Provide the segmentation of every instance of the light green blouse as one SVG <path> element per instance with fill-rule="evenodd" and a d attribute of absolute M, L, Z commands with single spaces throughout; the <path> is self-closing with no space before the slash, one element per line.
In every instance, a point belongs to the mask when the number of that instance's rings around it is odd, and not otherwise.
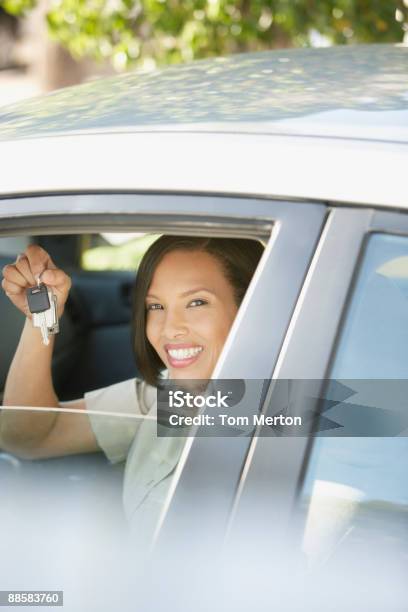
<path fill-rule="evenodd" d="M 186 438 L 178 437 L 157 437 L 157 411 L 156 388 L 138 379 L 131 379 L 108 387 L 85 393 L 85 400 L 91 425 L 99 446 L 112 463 L 126 461 L 124 476 L 123 499 L 125 513 L 134 536 L 147 544 L 154 534 L 171 482 L 172 476 L 181 454 Z"/>

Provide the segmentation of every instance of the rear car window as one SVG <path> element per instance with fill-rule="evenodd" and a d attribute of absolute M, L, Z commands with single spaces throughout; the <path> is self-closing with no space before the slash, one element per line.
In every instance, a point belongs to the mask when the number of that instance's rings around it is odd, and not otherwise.
<path fill-rule="evenodd" d="M 359 550 L 362 546 L 367 554 L 377 555 L 379 550 L 394 562 L 403 557 L 408 541 L 408 484 L 406 473 L 408 458 L 408 439 L 402 431 L 399 437 L 386 437 L 386 433 L 375 437 L 321 437 L 315 439 L 302 492 L 302 502 L 308 510 L 304 546 L 309 558 L 321 561 L 329 559 L 334 555 Z M 353 410 L 363 410 L 367 404 L 363 391 L 380 379 L 408 379 L 408 237 L 374 233 L 368 240 L 349 305 L 344 320 L 332 365 L 328 378 L 343 382 L 356 391 L 349 401 Z"/>

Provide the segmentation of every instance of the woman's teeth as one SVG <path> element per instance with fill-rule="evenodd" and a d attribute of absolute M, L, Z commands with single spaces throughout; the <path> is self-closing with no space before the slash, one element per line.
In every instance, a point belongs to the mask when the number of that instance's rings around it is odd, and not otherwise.
<path fill-rule="evenodd" d="M 180 360 L 187 359 L 191 358 L 195 356 L 203 350 L 203 347 L 193 347 L 195 348 L 181 349 L 169 349 L 168 352 L 171 358 L 173 359 Z"/>

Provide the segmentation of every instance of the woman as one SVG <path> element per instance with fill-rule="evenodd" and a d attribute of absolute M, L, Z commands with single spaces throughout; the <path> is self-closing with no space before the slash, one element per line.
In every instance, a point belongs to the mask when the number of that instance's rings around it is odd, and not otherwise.
<path fill-rule="evenodd" d="M 159 516 L 170 481 L 169 477 L 176 465 L 185 439 L 176 437 L 158 438 L 156 434 L 156 387 L 161 376 L 167 376 L 171 379 L 206 379 L 210 378 L 241 302 L 263 251 L 261 244 L 252 240 L 236 239 L 161 236 L 146 252 L 139 267 L 134 290 L 133 336 L 137 363 L 143 380 L 133 379 L 85 394 L 85 398 L 60 405 L 54 390 L 51 376 L 52 340 L 49 346 L 42 345 L 40 332 L 32 326 L 25 296 L 26 288 L 34 285 L 40 273 L 43 282 L 52 287 L 57 297 L 59 317 L 63 312 L 71 284 L 69 277 L 55 266 L 48 254 L 38 246 L 32 245 L 12 264 L 3 269 L 2 286 L 12 303 L 28 317 L 7 379 L 3 405 L 55 407 L 67 406 L 76 412 L 57 412 L 3 411 L 0 421 L 0 447 L 25 458 L 41 458 L 103 450 L 111 462 L 126 461 L 124 484 L 124 506 L 128 519 L 139 532 L 150 533 Z M 104 413 L 132 414 L 134 418 L 118 418 Z"/>

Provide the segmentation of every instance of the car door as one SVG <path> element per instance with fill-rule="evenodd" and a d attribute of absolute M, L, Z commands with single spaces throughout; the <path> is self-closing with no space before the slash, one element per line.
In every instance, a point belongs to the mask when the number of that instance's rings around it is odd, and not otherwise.
<path fill-rule="evenodd" d="M 237 197 L 119 194 L 90 194 L 22 198 L 0 202 L 0 213 L 3 234 L 24 233 L 30 226 L 30 233 L 49 234 L 101 231 L 106 228 L 128 231 L 151 231 L 183 234 L 246 237 L 263 240 L 267 246 L 219 361 L 216 377 L 223 378 L 251 377 L 254 381 L 270 378 L 303 282 L 326 219 L 326 207 L 322 204 L 276 201 L 264 199 Z M 178 484 L 178 494 L 171 506 L 174 513 L 178 503 L 185 507 L 192 498 L 198 505 L 204 501 L 202 494 L 208 482 L 214 490 L 223 492 L 215 517 L 220 528 L 228 514 L 247 454 L 250 440 L 242 438 L 225 445 L 221 439 L 195 440 L 191 450 L 187 448 L 174 477 Z M 186 490 L 187 501 L 180 496 Z"/>

